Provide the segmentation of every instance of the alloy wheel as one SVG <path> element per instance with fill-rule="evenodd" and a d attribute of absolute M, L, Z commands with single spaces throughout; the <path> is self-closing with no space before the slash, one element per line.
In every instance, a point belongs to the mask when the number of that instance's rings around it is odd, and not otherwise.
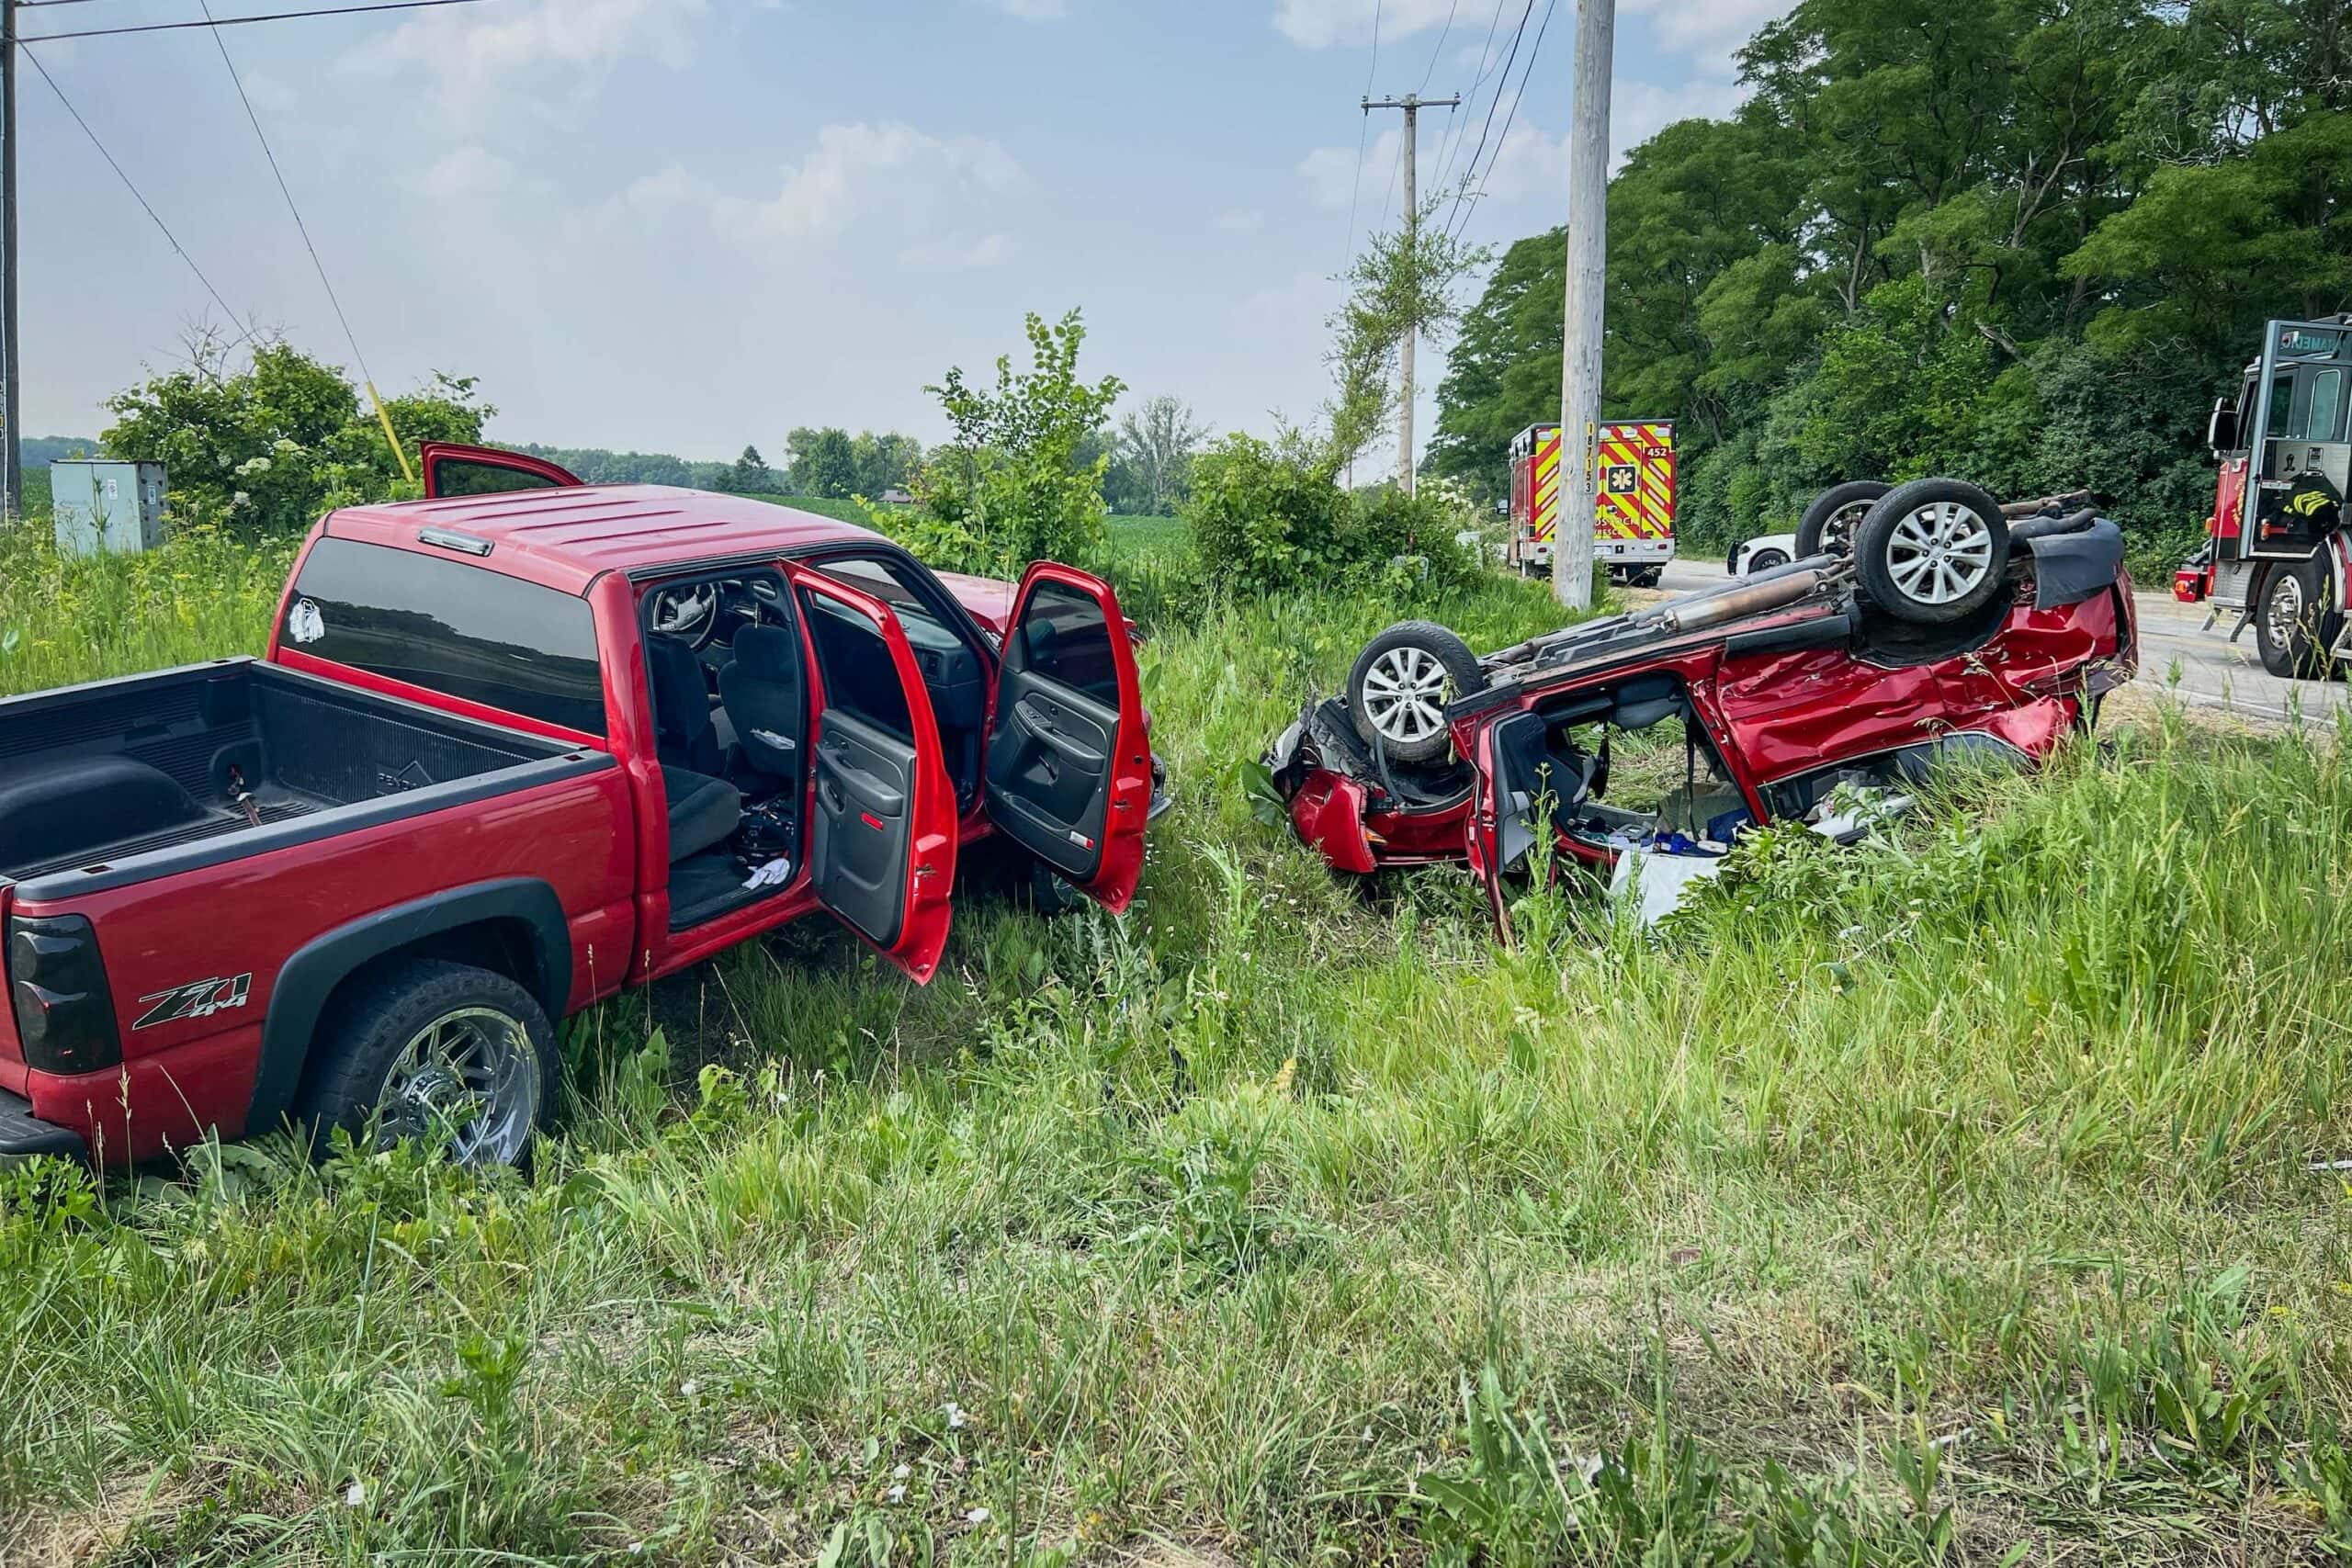
<path fill-rule="evenodd" d="M 476 1007 L 452 1010 L 424 1026 L 404 1046 L 387 1075 L 379 1102 L 379 1136 L 385 1145 L 412 1137 L 424 1142 L 447 1134 L 451 1156 L 463 1164 L 512 1164 L 521 1156 L 532 1134 L 542 1092 L 539 1059 L 524 1024 L 494 1009 Z"/>
<path fill-rule="evenodd" d="M 1365 676 L 1363 690 L 1366 715 L 1379 734 L 1392 742 L 1413 743 L 1426 740 L 1445 728 L 1443 710 L 1449 695 L 1449 678 L 1441 661 L 1427 650 L 1410 645 L 1386 649 L 1376 658 Z"/>
<path fill-rule="evenodd" d="M 1994 567 L 1991 532 L 1987 524 L 1967 506 L 1947 500 L 1922 506 L 1898 520 L 1886 545 L 1886 568 L 1898 590 L 1915 601 L 1926 604 L 1947 604 L 1963 599 L 1982 582 Z"/>

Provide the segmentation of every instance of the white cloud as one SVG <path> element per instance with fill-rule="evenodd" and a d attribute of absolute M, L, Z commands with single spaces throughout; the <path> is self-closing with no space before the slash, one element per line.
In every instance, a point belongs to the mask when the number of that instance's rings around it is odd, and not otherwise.
<path fill-rule="evenodd" d="M 1024 177 L 1019 164 L 993 140 L 969 136 L 938 138 L 899 122 L 860 122 L 823 126 L 815 149 L 797 164 L 786 167 L 778 194 L 760 202 L 722 195 L 711 204 L 721 226 L 744 234 L 775 238 L 831 237 L 869 212 L 885 211 L 934 229 L 947 209 L 973 209 L 1019 188 Z"/>
<path fill-rule="evenodd" d="M 1710 74 L 1729 75 L 1732 68 L 1732 56 L 1760 25 L 1789 9 L 1788 0 L 1624 0 L 1624 10 L 1647 17 L 1652 33 L 1665 49 L 1695 56 Z"/>
<path fill-rule="evenodd" d="M 461 107 L 474 105 L 502 78 L 553 69 L 579 77 L 595 78 L 623 61 L 645 57 L 676 69 L 692 59 L 692 27 L 709 12 L 708 0 L 529 0 L 524 4 L 476 10 L 424 11 L 358 48 L 345 62 L 354 68 L 381 73 L 418 65 L 436 74 L 445 97 Z"/>
<path fill-rule="evenodd" d="M 439 201 L 460 201 L 485 197 L 504 190 L 514 182 L 514 167 L 505 159 L 480 146 L 469 144 L 454 150 L 428 166 L 413 183 L 423 195 Z"/>
<path fill-rule="evenodd" d="M 902 250 L 899 258 L 903 265 L 922 269 L 948 270 L 990 266 L 1000 264 L 1011 254 L 1011 243 L 1005 234 L 992 231 L 976 241 L 951 239 L 920 243 Z"/>
<path fill-rule="evenodd" d="M 1366 201 L 1379 201 L 1396 178 L 1402 141 L 1401 132 L 1393 128 L 1383 132 L 1365 147 L 1360 163 L 1355 147 L 1328 147 L 1312 150 L 1298 164 L 1298 173 L 1306 181 L 1312 199 L 1323 207 L 1344 209 Z M 1435 145 L 1425 141 L 1421 150 L 1424 171 Z"/>
<path fill-rule="evenodd" d="M 1375 22 L 1382 44 L 1443 25 L 1456 8 L 1453 0 L 1277 0 L 1273 26 L 1295 44 L 1310 49 L 1368 44 L 1374 39 Z"/>

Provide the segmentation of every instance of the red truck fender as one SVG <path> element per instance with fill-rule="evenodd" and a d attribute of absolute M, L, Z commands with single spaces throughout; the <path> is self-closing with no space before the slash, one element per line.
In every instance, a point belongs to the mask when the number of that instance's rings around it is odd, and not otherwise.
<path fill-rule="evenodd" d="M 290 1111 L 300 1089 L 320 1021 L 337 987 L 369 964 L 455 931 L 495 924 L 515 931 L 525 972 L 511 976 L 531 992 L 553 1022 L 567 1014 L 574 964 L 568 924 L 553 886 L 534 878 L 510 878 L 460 887 L 374 912 L 326 932 L 297 950 L 279 971 L 268 992 L 263 1040 L 244 1134 L 250 1135 L 271 1129 Z M 486 945 L 470 961 L 480 963 L 481 953 L 500 951 Z"/>

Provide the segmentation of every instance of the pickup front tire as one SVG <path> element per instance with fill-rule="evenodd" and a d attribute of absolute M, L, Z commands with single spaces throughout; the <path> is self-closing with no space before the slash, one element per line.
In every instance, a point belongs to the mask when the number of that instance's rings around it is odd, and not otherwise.
<path fill-rule="evenodd" d="M 321 1146 L 334 1126 L 385 1148 L 406 1137 L 445 1145 L 453 1160 L 472 1165 L 519 1165 L 527 1156 L 533 1136 L 553 1118 L 560 1066 L 553 1029 L 536 998 L 514 981 L 488 970 L 444 961 L 418 959 L 393 963 L 355 982 L 322 1020 L 298 1111 Z"/>

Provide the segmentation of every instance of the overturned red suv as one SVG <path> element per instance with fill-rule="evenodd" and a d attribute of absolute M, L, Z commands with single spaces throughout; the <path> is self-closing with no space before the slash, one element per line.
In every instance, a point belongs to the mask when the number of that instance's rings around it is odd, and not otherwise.
<path fill-rule="evenodd" d="M 1803 558 L 1729 584 L 1542 636 L 1480 659 L 1445 627 L 1414 621 L 1389 627 L 1362 650 L 1344 696 L 1312 703 L 1263 759 L 1295 830 L 1337 869 L 1365 874 L 1384 867 L 1464 859 L 1498 892 L 1497 874 L 1521 867 L 1548 819 L 1562 855 L 1605 869 L 1627 850 L 1679 837 L 1695 846 L 1724 845 L 1749 826 L 1815 815 L 1840 784 L 1901 785 L 1953 754 L 2028 765 L 2092 722 L 2103 694 L 2132 678 L 2137 637 L 2120 534 L 2078 494 L 2003 505 L 1974 485 L 1927 479 L 1879 492 L 1860 519 Z"/>

